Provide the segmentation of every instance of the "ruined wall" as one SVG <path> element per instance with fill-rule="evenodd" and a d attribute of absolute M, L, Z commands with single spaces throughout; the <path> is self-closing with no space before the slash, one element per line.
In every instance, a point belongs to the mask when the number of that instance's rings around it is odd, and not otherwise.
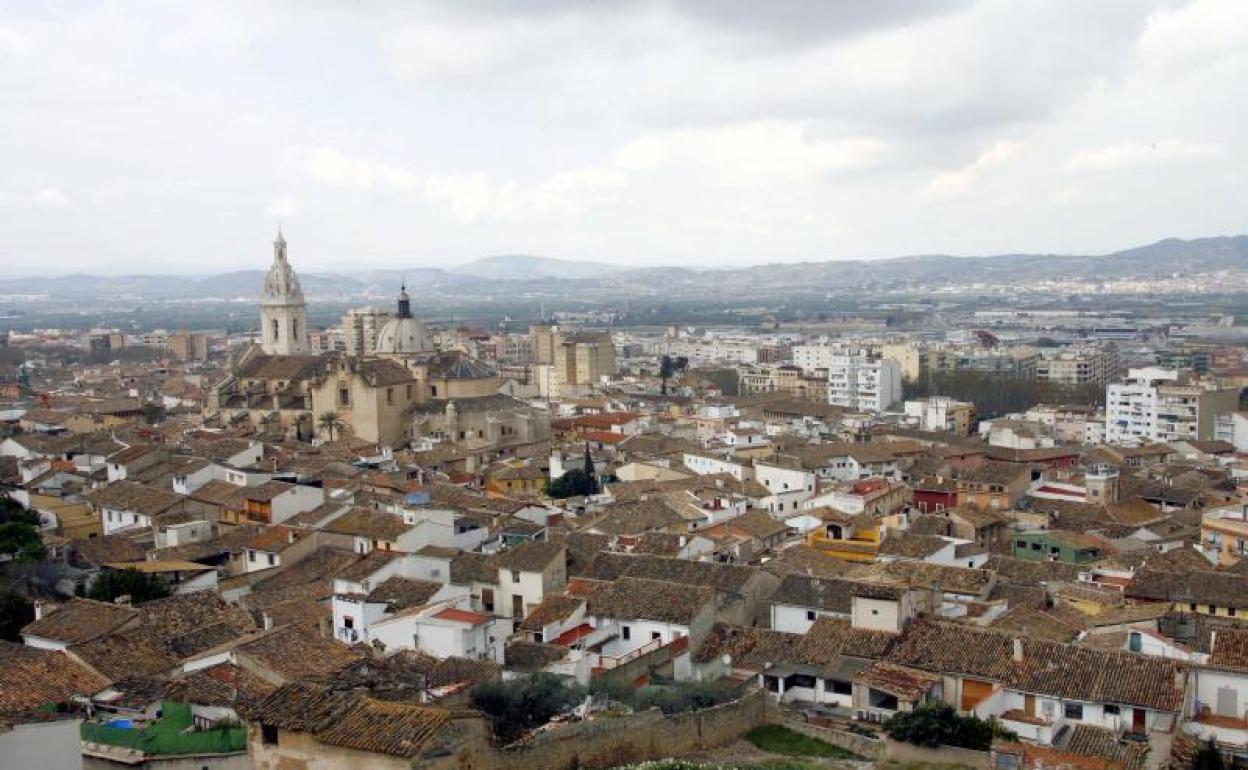
<path fill-rule="evenodd" d="M 655 710 L 614 718 L 603 718 L 567 725 L 535 736 L 523 744 L 497 750 L 471 744 L 442 756 L 418 758 L 411 763 L 412 770 L 600 770 L 624 764 L 668 757 L 730 744 L 755 727 L 769 721 L 769 705 L 762 691 L 754 691 L 736 701 L 697 712 L 669 716 Z"/>

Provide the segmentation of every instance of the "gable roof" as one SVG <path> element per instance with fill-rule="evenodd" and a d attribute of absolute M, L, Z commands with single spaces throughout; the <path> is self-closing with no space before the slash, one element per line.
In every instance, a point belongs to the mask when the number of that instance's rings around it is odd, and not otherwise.
<path fill-rule="evenodd" d="M 626 577 L 618 580 L 589 597 L 588 611 L 591 615 L 625 620 L 642 619 L 687 625 L 708 605 L 714 601 L 714 594 L 710 587 L 674 583 L 662 581 Z"/>
<path fill-rule="evenodd" d="M 63 652 L 38 649 L 0 640 L 0 718 L 7 720 L 16 718 L 45 706 L 64 702 L 74 695 L 90 696 L 109 684 L 106 679 Z"/>
<path fill-rule="evenodd" d="M 565 558 L 565 549 L 562 543 L 537 541 L 526 541 L 503 551 L 497 555 L 497 564 L 499 568 L 528 572 L 538 572 L 543 571 L 551 564 L 557 560 Z"/>
<path fill-rule="evenodd" d="M 83 643 L 117 630 L 138 620 L 139 611 L 130 607 L 75 597 L 57 609 L 30 623 L 21 629 L 21 634 L 51 640 L 69 645 Z"/>

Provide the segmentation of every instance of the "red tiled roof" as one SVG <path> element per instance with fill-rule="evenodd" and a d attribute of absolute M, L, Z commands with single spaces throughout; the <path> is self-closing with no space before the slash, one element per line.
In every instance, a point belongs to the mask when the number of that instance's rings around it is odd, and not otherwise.
<path fill-rule="evenodd" d="M 566 646 L 570 645 L 579 639 L 591 633 L 594 629 L 593 625 L 585 624 L 581 624 L 561 634 L 551 642 L 556 645 Z"/>
<path fill-rule="evenodd" d="M 454 608 L 446 608 L 434 614 L 433 617 L 446 620 L 471 624 L 475 626 L 488 621 L 488 616 L 482 613 Z"/>

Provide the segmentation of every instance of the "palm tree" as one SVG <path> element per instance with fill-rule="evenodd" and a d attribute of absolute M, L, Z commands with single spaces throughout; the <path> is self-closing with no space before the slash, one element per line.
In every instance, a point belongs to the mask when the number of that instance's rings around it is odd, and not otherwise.
<path fill-rule="evenodd" d="M 341 418 L 333 411 L 326 411 L 319 416 L 318 421 L 318 426 L 328 432 L 330 442 L 334 442 L 336 432 L 342 429 L 344 424 Z"/>

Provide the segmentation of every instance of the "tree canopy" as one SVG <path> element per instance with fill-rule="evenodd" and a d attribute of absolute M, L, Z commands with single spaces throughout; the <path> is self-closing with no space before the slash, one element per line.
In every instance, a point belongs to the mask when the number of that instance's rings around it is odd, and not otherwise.
<path fill-rule="evenodd" d="M 577 684 L 546 672 L 538 672 L 509 680 L 492 680 L 477 684 L 470 693 L 473 705 L 487 715 L 496 736 L 506 742 L 514 741 L 528 731 L 545 724 L 553 717 L 568 711 L 585 698 L 585 691 Z"/>
<path fill-rule="evenodd" d="M 0 499 L 0 554 L 20 563 L 38 562 L 44 559 L 46 554 L 39 531 L 40 518 L 37 512 L 26 508 L 16 501 L 6 496 Z"/>
<path fill-rule="evenodd" d="M 172 593 L 168 583 L 163 577 L 130 569 L 120 570 L 106 570 L 97 576 L 86 593 L 87 598 L 108 602 L 113 602 L 119 597 L 128 595 L 134 605 L 166 597 Z"/>
<path fill-rule="evenodd" d="M 970 715 L 962 717 L 950 704 L 935 700 L 908 712 L 898 712 L 885 725 L 885 730 L 892 739 L 928 747 L 945 745 L 985 751 L 989 749 L 997 729 L 993 722 Z"/>
<path fill-rule="evenodd" d="M 586 496 L 596 493 L 596 482 L 592 477 L 587 475 L 583 469 L 575 468 L 568 471 L 559 478 L 548 481 L 546 488 L 547 495 L 557 499 L 578 496 Z"/>

